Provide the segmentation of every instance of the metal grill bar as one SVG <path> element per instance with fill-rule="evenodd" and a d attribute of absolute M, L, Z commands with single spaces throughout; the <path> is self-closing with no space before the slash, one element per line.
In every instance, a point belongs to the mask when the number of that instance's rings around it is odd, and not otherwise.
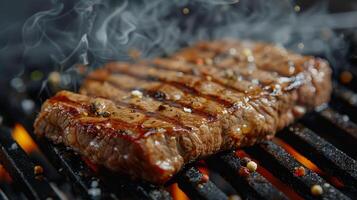
<path fill-rule="evenodd" d="M 22 148 L 12 139 L 10 129 L 0 126 L 0 160 L 5 168 L 9 173 L 16 183 L 20 184 L 21 188 L 23 188 L 26 196 L 31 199 L 47 199 L 45 198 L 59 199 L 59 198 L 50 185 L 46 178 L 41 175 L 36 175 L 34 170 L 35 166 L 30 159 L 26 154 Z"/>
<path fill-rule="evenodd" d="M 357 140 L 357 125 L 354 123 L 350 121 L 348 116 L 344 115 L 342 115 L 338 113 L 332 109 L 328 107 L 317 113 L 326 120 L 333 124 L 337 127 Z"/>
<path fill-rule="evenodd" d="M 338 199 L 350 199 L 335 188 L 329 184 L 314 172 L 304 167 L 306 174 L 302 176 L 298 176 L 294 175 L 296 168 L 303 166 L 281 147 L 274 143 L 270 141 L 268 141 L 254 147 L 248 148 L 247 151 L 255 157 L 259 159 L 266 168 L 285 183 L 289 185 L 302 196 L 307 199 L 316 199 L 311 194 L 310 190 L 313 185 L 317 184 L 323 187 L 324 192 L 321 196 L 325 199 L 329 199 L 333 200 Z"/>
<path fill-rule="evenodd" d="M 90 199 L 100 199 L 101 197 L 109 199 L 116 199 L 115 195 L 107 191 L 106 188 L 100 180 L 92 175 L 92 172 L 80 158 L 77 154 L 76 156 L 73 151 L 70 151 L 64 147 L 60 145 L 55 145 L 51 144 L 47 139 L 41 139 L 37 140 L 43 152 L 46 152 L 46 155 L 48 158 L 58 171 L 70 179 L 76 190 L 78 192 L 83 196 Z"/>
<path fill-rule="evenodd" d="M 333 87 L 335 88 L 332 97 L 330 104 L 333 107 L 338 111 L 344 114 L 346 114 L 354 120 L 357 120 L 357 94 L 343 86 L 337 84 Z"/>
<path fill-rule="evenodd" d="M 48 145 L 47 151 L 51 154 L 48 155 L 52 163 L 56 164 L 56 167 L 62 170 L 66 176 L 72 180 L 76 188 L 80 189 L 81 194 L 91 199 L 119 199 L 123 197 L 134 199 L 166 199 L 170 196 L 168 192 L 159 187 L 148 184 L 138 184 L 124 178 L 107 174 L 95 174 L 81 158 L 71 150 L 61 145 L 54 145 L 44 138 L 41 143 Z"/>
<path fill-rule="evenodd" d="M 353 185 L 357 183 L 357 162 L 335 147 L 331 144 L 326 141 L 307 128 L 300 124 L 297 124 L 285 130 L 283 134 L 279 134 L 279 138 L 280 137 L 287 141 L 295 148 L 304 153 L 305 157 L 306 156 L 322 169 L 326 172 L 334 176 L 336 176 L 342 179 L 346 185 L 346 187 L 353 186 L 349 188 L 349 193 L 353 196 L 357 196 L 357 192 Z"/>
<path fill-rule="evenodd" d="M 198 168 L 192 167 L 187 167 L 189 168 L 183 170 L 182 172 L 178 174 L 177 178 L 179 187 L 183 190 L 184 190 L 187 195 L 188 193 L 190 197 L 196 199 L 218 200 L 224 200 L 229 198 L 213 183 L 209 180 L 204 180 L 203 178 L 203 174 L 199 172 Z"/>
<path fill-rule="evenodd" d="M 303 118 L 301 120 L 302 123 L 313 131 L 320 136 L 321 136 L 329 142 L 347 154 L 355 160 L 357 157 L 357 151 L 350 151 L 355 148 L 356 140 L 353 136 L 356 133 L 352 133 L 356 130 L 349 129 L 354 127 L 353 123 L 343 119 L 338 119 L 337 121 L 333 121 L 331 114 L 331 112 L 322 110 L 322 113 L 313 112 L 308 114 Z M 350 124 L 345 127 L 342 126 L 343 124 Z M 339 115 L 335 115 L 336 118 Z"/>
<path fill-rule="evenodd" d="M 239 171 L 242 167 L 241 163 L 243 163 L 241 159 L 235 155 L 235 152 L 230 152 L 226 153 L 222 153 L 214 157 L 207 160 L 209 166 L 211 166 L 226 178 L 237 190 L 241 191 L 242 196 L 246 199 L 272 199 L 270 200 L 288 199 L 285 195 L 278 190 L 269 182 L 262 176 L 257 172 L 251 172 L 248 176 L 244 177 L 239 175 Z"/>
<path fill-rule="evenodd" d="M 9 199 L 5 193 L 0 189 L 0 200 L 8 200 Z"/>
<path fill-rule="evenodd" d="M 137 199 L 139 200 L 144 199 L 155 200 L 168 199 L 172 199 L 168 191 L 167 191 L 161 186 L 157 186 L 146 182 L 140 181 L 135 181 L 114 172 L 110 172 L 109 170 L 101 169 L 100 173 L 96 174 L 102 181 L 106 183 L 107 189 L 111 191 L 115 191 L 119 199 L 125 199 L 129 197 L 132 199 Z"/>

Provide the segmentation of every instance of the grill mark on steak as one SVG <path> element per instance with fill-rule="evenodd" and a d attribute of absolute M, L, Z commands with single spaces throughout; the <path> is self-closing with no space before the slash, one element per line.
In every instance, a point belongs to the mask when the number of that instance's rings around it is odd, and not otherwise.
<path fill-rule="evenodd" d="M 169 106 L 181 109 L 183 110 L 185 108 L 190 108 L 193 112 L 193 113 L 203 117 L 209 121 L 212 121 L 216 119 L 217 114 L 215 115 L 209 114 L 211 113 L 206 112 L 202 109 L 198 109 L 193 107 L 191 104 L 187 103 L 178 103 L 178 102 L 157 97 L 157 92 L 163 92 L 159 89 L 164 86 L 163 85 L 159 85 L 158 87 L 150 89 L 140 88 L 137 87 L 133 88 L 126 88 L 122 85 L 105 78 L 101 77 L 91 76 L 86 79 L 93 81 L 97 81 L 103 83 L 107 83 L 119 90 L 123 90 L 124 91 L 129 92 L 135 89 L 139 89 L 144 93 L 142 94 L 147 95 Z M 138 79 L 137 77 L 129 76 L 135 79 L 142 80 L 144 79 Z"/>
<path fill-rule="evenodd" d="M 267 112 L 263 109 L 264 110 L 258 109 L 257 108 L 255 105 L 248 103 L 246 104 L 248 105 L 252 108 L 256 110 L 260 115 L 264 116 L 268 116 L 274 119 L 276 119 L 276 117 L 273 117 L 275 116 L 269 114 L 269 112 Z M 229 113 L 233 113 L 236 109 L 236 107 L 234 105 L 233 103 L 233 105 L 229 107 L 228 112 Z M 259 95 L 260 93 L 260 97 L 264 97 L 264 95 L 261 95 L 264 93 L 260 92 Z M 252 99 L 255 97 L 249 97 Z M 270 94 L 266 94 L 267 96 Z M 214 120 L 216 119 L 211 119 Z M 116 67 L 115 69 L 117 69 Z M 156 91 L 155 89 L 154 91 Z"/>
<path fill-rule="evenodd" d="M 250 102 L 246 102 L 246 107 L 250 107 L 250 108 L 255 110 L 260 116 L 265 116 L 267 118 L 269 117 L 274 119 L 275 121 L 276 119 L 276 117 L 273 117 L 275 116 L 270 114 L 272 113 L 266 112 L 264 108 L 260 108 L 252 101 L 248 101 Z M 233 113 L 237 108 L 236 106 L 232 106 L 232 107 L 228 109 L 228 113 Z M 212 122 L 217 120 L 217 119 L 216 115 L 215 117 L 209 116 L 208 118 L 208 122 Z M 157 88 L 150 91 L 154 92 L 149 96 L 155 96 L 155 94 L 152 94 L 160 90 Z M 113 84 L 119 88 L 122 86 L 115 83 L 111 83 L 111 81 L 107 79 L 111 84 Z M 161 101 L 164 99 L 160 98 Z M 129 91 L 128 89 L 127 91 Z"/>
<path fill-rule="evenodd" d="M 210 70 L 206 67 L 206 71 L 202 70 L 202 66 L 198 65 L 190 67 L 191 70 L 185 70 L 172 68 L 170 65 L 164 65 L 163 63 L 154 61 L 153 63 L 146 63 L 149 64 L 149 65 L 158 69 L 180 72 L 184 73 L 186 75 L 195 75 L 200 77 L 203 79 L 208 79 L 213 82 L 217 84 L 237 92 L 242 93 L 247 93 L 247 90 L 236 87 L 233 83 L 232 85 L 230 84 L 234 81 L 233 79 L 229 80 L 219 75 L 214 74 L 214 72 L 208 72 L 207 70 Z M 241 74 L 242 80 L 239 80 L 239 84 L 251 85 L 254 83 L 247 81 L 250 80 L 246 76 L 242 75 Z M 182 64 L 191 64 L 186 62 Z"/>
<path fill-rule="evenodd" d="M 201 59 L 200 55 L 206 51 L 210 53 L 210 55 L 215 55 L 221 56 L 224 55 L 229 59 L 236 56 L 244 54 L 241 52 L 237 52 L 243 48 L 241 46 L 236 46 L 232 45 L 225 48 L 228 48 L 223 50 L 220 49 L 225 47 L 213 48 L 209 51 L 204 45 L 201 50 L 196 47 L 201 45 L 196 45 L 195 47 L 189 47 L 184 49 L 172 56 L 172 58 L 176 59 L 176 62 L 187 62 L 191 64 L 195 64 L 195 66 L 200 67 L 201 66 L 208 67 L 220 70 L 238 70 L 244 79 L 252 81 L 247 83 L 252 83 L 255 78 L 263 88 L 267 89 L 271 88 L 275 84 L 279 84 L 283 86 L 282 90 L 287 91 L 292 90 L 301 86 L 306 78 L 303 73 L 305 68 L 311 68 L 318 67 L 318 61 L 312 57 L 304 56 L 294 57 L 294 54 L 284 57 L 290 57 L 295 58 L 286 62 L 292 62 L 294 66 L 292 67 L 294 72 L 286 71 L 281 71 L 279 70 L 283 64 L 279 63 L 275 66 L 270 64 L 273 60 L 269 60 L 268 65 L 259 63 L 256 62 L 262 59 L 258 57 L 257 61 L 249 62 L 235 59 L 233 63 L 226 65 L 214 64 L 204 65 L 203 61 L 199 64 L 196 63 L 196 61 Z M 229 55 L 227 52 L 229 47 L 238 50 L 234 55 Z M 223 80 L 215 79 L 219 82 L 225 85 L 233 84 Z M 261 76 L 263 72 L 267 76 L 272 76 L 270 81 L 265 79 L 267 77 Z M 261 88 L 257 87 L 255 90 L 257 94 Z M 250 76 L 256 77 L 253 79 L 249 79 Z M 248 88 L 250 86 L 241 86 L 244 88 Z M 243 63 L 246 67 L 239 66 Z M 278 57 L 282 57 L 282 55 L 278 55 Z M 290 52 L 283 52 L 287 54 Z M 216 52 L 213 54 L 211 51 Z M 279 80 L 278 83 L 275 81 Z M 194 53 L 190 53 L 193 51 Z M 258 55 L 260 55 L 258 51 Z M 267 70 L 266 68 L 270 68 Z M 248 70 L 247 72 L 244 70 Z"/>
<path fill-rule="evenodd" d="M 166 84 L 173 86 L 179 89 L 185 93 L 204 98 L 208 100 L 216 102 L 227 107 L 232 107 L 233 103 L 229 101 L 223 99 L 218 96 L 209 95 L 203 94 L 201 92 L 194 88 L 196 85 L 200 83 L 201 82 L 197 82 L 192 86 L 190 86 L 184 83 L 182 83 L 175 81 L 169 81 L 164 78 L 161 78 L 156 76 L 150 75 L 146 76 L 135 74 L 135 72 L 133 72 L 126 70 L 118 68 L 108 70 L 112 73 L 122 73 L 136 78 L 140 80 L 151 81 L 159 81 Z M 138 68 L 137 66 L 136 69 Z"/>
<path fill-rule="evenodd" d="M 134 110 L 132 111 L 138 112 L 147 116 L 150 117 L 161 120 L 162 121 L 168 122 L 188 132 L 192 130 L 192 128 L 184 125 L 182 122 L 177 120 L 177 119 L 166 116 L 161 115 L 157 112 L 151 112 L 144 109 L 140 106 L 135 104 L 130 103 L 126 103 L 121 101 L 116 100 L 116 98 L 110 98 L 110 100 L 111 100 L 118 106 L 128 107 L 129 108 Z M 109 97 L 105 96 L 98 96 L 98 97 L 107 99 Z M 94 95 L 89 93 L 89 96 L 93 96 Z"/>
<path fill-rule="evenodd" d="M 156 66 L 161 67 L 165 69 L 170 69 L 187 73 L 193 74 L 193 69 L 197 69 L 206 76 L 210 76 L 214 77 L 213 75 L 217 76 L 217 72 L 220 73 L 224 72 L 225 76 L 226 77 L 219 75 L 220 79 L 221 78 L 229 79 L 236 78 L 239 83 L 245 82 L 250 84 L 254 81 L 258 80 L 260 86 L 265 86 L 269 85 L 278 79 L 279 77 L 275 76 L 271 73 L 254 67 L 247 67 L 245 68 L 239 67 L 239 61 L 230 66 L 220 66 L 214 65 L 213 60 L 208 64 L 204 63 L 198 64 L 190 59 L 186 60 L 187 59 L 180 59 L 172 60 L 176 58 L 174 55 L 171 59 L 157 58 L 151 61 Z M 259 75 L 263 73 L 268 76 L 274 76 L 269 80 L 263 76 Z M 184 49 L 180 54 L 185 54 L 186 52 Z M 229 86 L 229 83 L 224 85 Z M 199 58 L 193 58 L 194 60 Z M 233 72 L 235 74 L 229 74 Z M 235 77 L 231 77 L 234 75 Z"/>
<path fill-rule="evenodd" d="M 228 113 L 233 113 L 235 111 L 236 107 L 236 105 L 235 107 L 233 102 L 230 107 L 229 105 L 228 111 L 227 109 Z M 207 116 L 211 119 L 209 121 L 215 120 L 215 117 L 213 117 Z M 264 97 L 263 93 L 261 91 L 260 96 L 260 97 Z M 154 89 L 153 92 L 155 93 L 157 90 L 158 89 Z M 104 80 L 108 81 L 108 78 L 104 79 Z M 132 77 L 135 78 L 139 78 L 136 76 Z M 148 93 L 152 96 L 154 95 L 150 94 L 151 92 Z M 252 100 L 255 97 L 251 97 Z M 202 110 L 199 110 L 199 112 L 202 112 Z M 151 79 L 148 81 L 152 81 Z M 115 84 L 118 86 L 120 85 Z M 140 77 L 139 80 L 141 80 Z M 259 111 L 260 113 L 262 112 L 260 111 Z M 268 95 L 270 94 L 265 94 Z M 227 106 L 226 104 L 225 106 Z M 192 108 L 191 106 L 190 108 Z"/>
<path fill-rule="evenodd" d="M 250 95 L 259 94 L 262 92 L 262 89 L 267 90 L 272 90 L 276 84 L 280 85 L 284 91 L 288 91 L 294 89 L 298 87 L 302 84 L 301 80 L 305 78 L 303 74 L 297 74 L 296 76 L 288 77 L 274 77 L 275 81 L 270 81 L 263 78 L 267 77 L 257 76 L 251 80 L 245 77 L 254 76 L 254 72 L 260 74 L 266 71 L 262 71 L 254 67 L 251 72 L 239 73 L 242 75 L 238 75 L 251 81 L 240 81 L 230 80 L 229 77 L 222 77 L 221 75 L 217 76 L 216 74 L 220 72 L 228 72 L 223 70 L 229 70 L 233 69 L 234 71 L 229 72 L 233 73 L 237 71 L 242 71 L 242 68 L 236 67 L 238 66 L 223 69 L 217 68 L 220 71 L 210 72 L 205 72 L 204 69 L 210 69 L 215 68 L 214 66 L 210 65 L 205 66 L 201 65 L 193 65 L 191 69 L 203 69 L 200 73 L 196 74 L 192 72 L 188 72 L 185 69 L 185 74 L 193 75 L 197 75 L 203 78 L 208 77 L 210 78 L 212 82 L 216 83 L 223 87 L 231 89 L 239 93 L 250 94 Z M 169 65 L 160 64 L 153 65 L 165 69 L 172 69 L 163 66 L 169 66 Z M 166 61 L 173 62 L 182 62 L 183 64 L 192 65 L 192 63 L 188 63 L 183 61 L 178 61 L 168 60 Z M 155 59 L 153 62 L 160 60 L 159 63 L 165 59 Z M 252 83 L 255 79 L 258 83 Z M 175 71 L 181 72 L 177 68 Z M 277 78 L 281 81 L 276 82 Z M 271 73 L 266 75 L 272 75 Z M 243 88 L 239 88 L 239 86 Z"/>
<path fill-rule="evenodd" d="M 281 53 L 289 53 L 284 49 L 273 46 L 267 46 L 270 48 L 268 52 L 262 52 L 267 45 L 258 43 L 256 44 L 250 43 L 246 44 L 236 41 L 229 41 L 223 40 L 218 42 L 221 44 L 215 43 L 207 43 L 203 42 L 187 49 L 191 48 L 198 52 L 194 55 L 198 56 L 195 58 L 191 58 L 191 63 L 195 60 L 199 59 L 199 54 L 203 54 L 209 52 L 213 52 L 214 56 L 210 58 L 214 60 L 217 57 L 235 58 L 235 61 L 245 65 L 246 66 L 250 63 L 247 60 L 248 55 L 245 55 L 244 50 L 247 50 L 251 52 L 251 56 L 258 57 L 252 63 L 261 70 L 271 73 L 276 73 L 282 76 L 290 76 L 295 74 L 294 72 L 298 72 L 303 70 L 303 65 L 309 61 L 313 57 L 306 56 L 304 57 L 296 55 L 290 55 L 289 58 L 293 61 L 295 69 L 293 73 L 283 69 L 284 71 L 279 67 L 283 63 L 272 63 L 271 54 L 279 58 L 278 61 L 283 62 L 289 62 L 289 60 L 281 60 Z M 233 48 L 237 53 L 231 54 L 227 52 Z M 231 66 L 219 65 L 219 62 L 217 66 L 228 68 Z M 269 56 L 265 56 L 265 54 L 269 54 Z M 223 63 L 224 59 L 220 62 Z M 243 58 L 239 56 L 243 56 Z M 181 51 L 184 52 L 185 50 Z M 296 62 L 299 61 L 299 63 Z"/>
<path fill-rule="evenodd" d="M 148 130 L 144 129 L 139 125 L 135 124 L 131 124 L 119 119 L 113 119 L 107 118 L 99 122 L 97 118 L 93 118 L 95 119 L 91 120 L 81 123 L 86 124 L 87 122 L 89 130 L 90 129 L 98 129 L 97 125 L 101 127 L 100 128 L 104 127 L 106 123 L 110 122 L 115 126 L 112 128 L 121 129 L 126 129 L 137 132 L 141 135 L 144 135 Z M 87 105 L 74 101 L 70 100 L 67 96 L 63 95 L 57 95 L 55 96 L 48 101 L 52 103 L 52 104 L 56 103 L 67 104 L 72 105 L 78 108 L 83 108 L 88 114 L 92 113 L 90 106 L 91 105 Z M 87 117 L 87 116 L 85 116 L 73 115 L 75 111 L 70 107 L 66 107 L 66 110 L 70 112 L 73 116 L 78 116 L 73 119 L 81 120 L 79 119 L 82 117 Z M 141 124 L 148 119 L 147 115 L 144 119 L 137 124 Z M 124 135 L 117 134 L 113 134 L 113 136 L 122 136 Z M 92 115 L 88 115 L 89 118 L 90 117 L 95 117 Z M 130 138 L 134 140 L 140 138 Z M 91 131 L 94 132 L 96 131 Z M 130 137 L 125 137 L 128 138 Z"/>
<path fill-rule="evenodd" d="M 49 100 L 52 104 L 56 103 L 67 104 L 72 105 L 78 108 L 82 108 L 87 111 L 88 115 L 86 116 L 79 116 L 75 118 L 80 121 L 82 117 L 93 117 L 93 120 L 85 121 L 86 122 L 81 121 L 82 124 L 88 124 L 88 130 L 95 133 L 94 129 L 105 129 L 110 132 L 113 129 L 119 131 L 114 131 L 115 134 L 112 136 L 118 136 L 133 140 L 133 141 L 141 139 L 142 137 L 146 137 L 152 134 L 156 131 L 149 128 L 143 128 L 142 125 L 143 123 L 151 118 L 161 120 L 164 122 L 168 122 L 173 127 L 166 127 L 165 129 L 168 134 L 172 134 L 175 132 L 180 131 L 188 133 L 192 131 L 191 127 L 184 126 L 177 123 L 176 122 L 172 123 L 166 118 L 160 119 L 155 113 L 147 112 L 143 111 L 145 110 L 137 109 L 133 110 L 133 112 L 138 113 L 144 114 L 144 118 L 140 121 L 136 122 L 135 124 L 124 121 L 117 118 L 114 119 L 110 117 L 103 118 L 99 122 L 96 115 L 89 115 L 94 112 L 91 109 L 91 105 L 83 104 L 79 102 L 73 101 L 64 95 L 57 95 Z M 132 137 L 128 134 L 124 133 L 128 130 L 138 133 L 137 137 Z M 70 107 L 65 108 L 73 115 L 78 112 Z M 109 128 L 105 125 L 110 121 L 111 127 Z M 116 105 L 115 104 L 116 108 L 121 108 Z M 125 103 L 122 104 L 125 105 Z"/>
<path fill-rule="evenodd" d="M 135 65 L 131 66 L 134 67 L 137 72 L 133 71 L 130 67 L 126 67 L 126 69 L 123 69 L 123 66 L 118 66 L 115 62 L 113 66 L 113 62 L 111 66 L 106 68 L 107 69 L 111 72 L 118 73 L 123 73 L 127 75 L 135 77 L 139 79 L 143 79 L 148 81 L 157 80 L 162 82 L 173 86 L 180 89 L 181 90 L 186 93 L 190 93 L 190 94 L 204 98 L 218 103 L 227 107 L 232 107 L 234 104 L 234 102 L 224 99 L 219 95 L 204 94 L 201 92 L 196 88 L 194 88 L 204 84 L 202 80 L 196 80 L 194 83 L 190 82 L 192 83 L 179 82 L 179 80 L 168 80 L 166 76 L 159 77 L 161 76 L 155 72 L 154 72 L 149 75 L 140 75 L 137 73 L 141 70 L 145 70 L 143 71 L 150 73 L 150 69 L 149 68 L 144 66 Z M 227 91 L 226 88 L 221 88 L 222 91 Z M 182 74 L 182 78 L 184 78 L 185 77 L 183 73 Z M 243 97 L 243 93 L 241 93 L 240 97 Z M 230 91 L 233 95 L 235 93 L 231 91 Z M 190 78 L 187 75 L 186 78 Z M 206 83 L 209 84 L 209 81 Z M 191 77 L 194 78 L 196 77 Z"/>
<path fill-rule="evenodd" d="M 246 101 L 246 106 L 250 107 L 253 109 L 262 116 L 265 116 L 273 118 L 275 121 L 276 119 L 276 117 L 269 112 L 266 111 L 266 108 L 263 108 L 259 109 L 259 107 L 252 101 L 248 101 L 247 103 Z M 204 111 L 198 110 L 204 113 L 204 117 L 209 120 L 208 121 L 208 122 L 212 122 L 217 120 L 217 116 L 212 116 L 208 114 L 203 112 Z M 121 86 L 121 85 L 114 83 L 113 83 L 109 80 L 107 80 L 108 83 L 115 87 L 114 89 L 119 90 L 119 88 L 122 89 Z M 232 107 L 228 109 L 228 111 L 229 113 L 233 113 L 237 108 L 236 106 L 232 106 Z M 150 95 L 150 91 L 148 94 L 151 96 L 155 96 L 155 94 L 152 94 L 159 91 L 159 88 L 151 90 L 152 93 Z M 168 116 L 163 116 L 159 118 L 165 121 L 165 117 L 167 117 Z M 164 102 L 166 102 L 161 98 L 160 97 L 159 101 Z M 125 91 L 129 92 L 130 90 L 123 89 Z M 96 81 L 97 80 L 89 79 L 92 81 Z M 108 98 L 107 96 L 103 96 L 104 98 Z M 114 98 L 109 98 L 112 99 Z M 100 82 L 99 80 L 98 82 Z M 160 85 L 159 87 L 161 87 Z M 144 89 L 143 91 L 145 91 Z M 258 98 L 257 100 L 259 100 Z M 272 109 L 274 109 L 273 107 Z"/>
<path fill-rule="evenodd" d="M 122 102 L 125 100 L 120 100 L 120 94 L 111 95 L 104 92 L 107 86 L 104 86 L 101 81 L 91 79 L 86 81 L 86 82 L 82 88 L 81 93 L 91 96 L 95 96 L 99 93 L 104 96 L 100 96 L 98 97 L 106 98 L 111 100 L 115 103 L 121 106 L 132 108 L 136 111 L 149 116 L 155 118 L 168 122 L 181 127 L 181 128 L 191 132 L 192 128 L 183 124 L 178 118 L 172 118 L 167 115 L 161 114 L 160 109 L 163 109 L 161 106 L 165 107 L 164 109 L 168 109 L 177 108 L 181 110 L 183 109 L 180 107 L 171 106 L 170 104 L 165 104 L 165 99 L 156 100 L 156 102 L 163 103 L 158 108 L 158 110 L 152 111 L 145 110 L 145 108 L 138 102 L 134 103 L 130 103 Z M 129 91 L 109 82 L 108 82 L 112 87 L 110 88 L 112 93 L 114 92 L 118 92 L 126 95 Z M 207 116 L 207 114 L 201 114 L 193 112 L 189 114 L 193 117 L 197 117 L 193 115 L 197 115 L 203 117 L 200 121 L 208 120 L 208 122 L 213 120 L 213 116 Z M 95 86 L 96 90 L 90 89 L 89 85 L 92 82 L 97 83 Z M 144 102 L 147 99 L 143 99 Z M 148 98 L 144 96 L 143 98 Z"/>

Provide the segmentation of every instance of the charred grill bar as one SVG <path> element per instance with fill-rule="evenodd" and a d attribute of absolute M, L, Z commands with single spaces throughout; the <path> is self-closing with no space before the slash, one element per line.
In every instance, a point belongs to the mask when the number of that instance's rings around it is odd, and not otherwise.
<path fill-rule="evenodd" d="M 305 155 L 325 171 L 331 174 L 339 177 L 348 185 L 352 185 L 357 182 L 357 162 L 335 147 L 323 139 L 307 128 L 301 125 L 302 124 L 298 124 L 289 128 L 288 133 L 279 135 L 291 144 L 298 150 L 306 153 Z"/>
<path fill-rule="evenodd" d="M 266 199 L 276 199 L 274 200 L 283 199 L 288 199 L 285 195 L 278 190 L 261 175 L 257 172 L 254 172 L 247 174 L 247 177 L 241 176 L 240 173 L 241 170 L 244 170 L 244 165 L 246 162 L 236 156 L 235 152 L 224 153 L 213 157 L 213 158 L 208 159 L 210 166 L 221 173 L 225 178 L 229 180 L 232 185 L 238 190 L 245 191 L 241 194 L 245 196 L 243 198 L 253 199 L 257 198 Z"/>
<path fill-rule="evenodd" d="M 357 167 L 353 150 L 347 151 L 351 144 L 356 141 L 356 126 L 352 117 L 348 120 L 342 118 L 337 110 L 335 102 L 328 106 L 323 107 L 302 119 L 301 123 L 297 123 L 282 131 L 277 136 L 309 159 L 327 174 L 338 178 L 343 185 L 336 185 L 328 179 L 325 179 L 296 160 L 291 153 L 286 151 L 277 142 L 266 142 L 259 145 L 245 149 L 257 162 L 265 168 L 276 177 L 293 190 L 297 192 L 300 197 L 310 199 L 317 198 L 310 192 L 312 185 L 320 185 L 323 190 L 322 196 L 326 199 L 353 199 L 356 195 L 356 187 Z M 169 199 L 173 198 L 166 188 L 142 182 L 134 182 L 118 175 L 114 175 L 109 172 L 95 169 L 78 155 L 62 145 L 55 145 L 45 139 L 37 139 L 36 142 L 54 167 L 62 174 L 66 176 L 75 190 L 76 195 L 91 199 L 123 199 L 127 198 L 138 199 Z M 285 191 L 281 191 L 262 174 L 258 172 L 250 172 L 246 176 L 239 173 L 240 169 L 245 167 L 246 161 L 232 152 L 224 152 L 206 159 L 208 169 L 217 172 L 229 182 L 242 198 L 283 199 L 288 199 L 289 195 Z M 62 196 L 51 185 L 45 176 L 39 179 L 34 174 L 34 165 L 20 146 L 13 148 L 15 143 L 8 129 L 2 127 L 0 140 L 2 145 L 0 153 L 1 162 L 12 178 L 17 182 L 16 187 L 21 188 L 28 199 L 45 199 L 49 197 L 56 199 Z M 215 181 L 200 172 L 194 162 L 188 166 L 168 183 L 177 182 L 179 187 L 191 198 L 208 199 L 226 199 L 230 198 Z M 327 133 L 319 132 L 319 126 L 321 131 L 326 131 L 326 127 L 336 130 L 344 143 L 346 138 L 352 142 L 342 151 L 328 140 L 324 138 Z M 356 94 L 351 90 L 345 89 L 338 93 L 344 97 Z M 305 173 L 301 176 L 296 174 L 297 167 L 303 167 Z M 2 188 L 1 196 L 12 198 L 7 192 L 6 188 Z M 339 87 L 336 87 L 334 95 L 336 94 Z"/>
<path fill-rule="evenodd" d="M 24 151 L 11 137 L 11 132 L 8 128 L 0 127 L 0 157 L 1 163 L 6 169 L 17 184 L 20 184 L 25 194 L 28 198 L 35 199 L 44 199 L 48 198 L 59 199 L 47 180 L 43 177 L 42 172 L 36 173 L 36 167 L 29 158 Z"/>
<path fill-rule="evenodd" d="M 296 176 L 294 173 L 297 168 L 302 167 L 300 163 L 298 162 L 281 147 L 276 144 L 272 142 L 268 141 L 261 144 L 256 147 L 249 149 L 249 152 L 257 157 L 263 164 L 266 167 L 276 176 L 289 185 L 293 188 L 302 196 L 307 199 L 313 199 L 310 190 L 312 186 L 317 184 L 324 187 L 324 196 L 328 199 L 348 199 L 348 198 L 331 185 L 325 185 L 328 183 L 325 181 L 314 172 L 304 167 L 305 175 L 301 176 Z"/>
<path fill-rule="evenodd" d="M 194 198 L 201 199 L 213 200 L 228 199 L 228 198 L 222 191 L 218 189 L 216 185 L 211 182 L 211 181 L 204 178 L 204 175 L 199 172 L 197 168 L 191 167 L 186 168 L 181 174 L 178 175 L 178 178 L 179 186 L 192 197 Z"/>

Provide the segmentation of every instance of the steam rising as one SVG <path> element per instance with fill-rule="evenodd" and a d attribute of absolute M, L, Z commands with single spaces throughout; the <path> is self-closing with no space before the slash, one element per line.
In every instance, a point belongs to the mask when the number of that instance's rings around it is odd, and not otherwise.
<path fill-rule="evenodd" d="M 207 1 L 199 0 L 170 0 L 132 1 L 82 0 L 77 3 L 70 9 L 65 11 L 65 5 L 59 1 L 54 1 L 52 9 L 35 14 L 23 25 L 23 37 L 26 48 L 25 54 L 34 54 L 34 49 L 43 49 L 39 54 L 49 55 L 60 71 L 70 70 L 73 64 L 81 63 L 86 65 L 97 66 L 104 62 L 111 60 L 131 60 L 130 53 L 133 49 L 140 51 L 142 57 L 150 57 L 167 54 L 198 40 L 209 40 L 227 37 L 268 41 L 281 45 L 301 53 L 308 53 L 327 57 L 333 63 L 337 52 L 340 57 L 347 48 L 342 35 L 336 33 L 333 29 L 350 28 L 357 28 L 357 13 L 327 14 L 325 5 L 317 5 L 309 10 L 298 12 L 299 8 L 288 0 L 275 0 L 271 1 L 261 0 L 211 0 Z"/>

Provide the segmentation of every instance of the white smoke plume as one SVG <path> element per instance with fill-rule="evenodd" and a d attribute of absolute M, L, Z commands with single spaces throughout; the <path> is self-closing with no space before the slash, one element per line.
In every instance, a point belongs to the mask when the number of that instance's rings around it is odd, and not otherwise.
<path fill-rule="evenodd" d="M 31 56 L 35 51 L 40 54 L 49 55 L 56 65 L 58 70 L 64 71 L 70 69 L 73 64 L 80 63 L 93 66 L 98 66 L 102 63 L 111 60 L 130 60 L 130 51 L 134 49 L 140 51 L 142 57 L 150 57 L 168 54 L 182 47 L 199 40 L 209 40 L 227 37 L 267 41 L 281 45 L 300 53 L 306 53 L 323 56 L 334 62 L 336 55 L 341 56 L 346 50 L 343 34 L 336 33 L 335 29 L 352 28 L 357 28 L 357 12 L 353 12 L 337 14 L 328 14 L 325 4 L 316 5 L 309 9 L 301 11 L 299 6 L 294 4 L 289 0 L 208 0 L 180 0 L 120 1 L 98 0 L 81 0 L 68 9 L 63 9 L 67 6 L 61 1 L 53 1 L 53 9 L 37 13 L 27 20 L 23 28 L 23 37 L 26 48 L 24 53 Z"/>

